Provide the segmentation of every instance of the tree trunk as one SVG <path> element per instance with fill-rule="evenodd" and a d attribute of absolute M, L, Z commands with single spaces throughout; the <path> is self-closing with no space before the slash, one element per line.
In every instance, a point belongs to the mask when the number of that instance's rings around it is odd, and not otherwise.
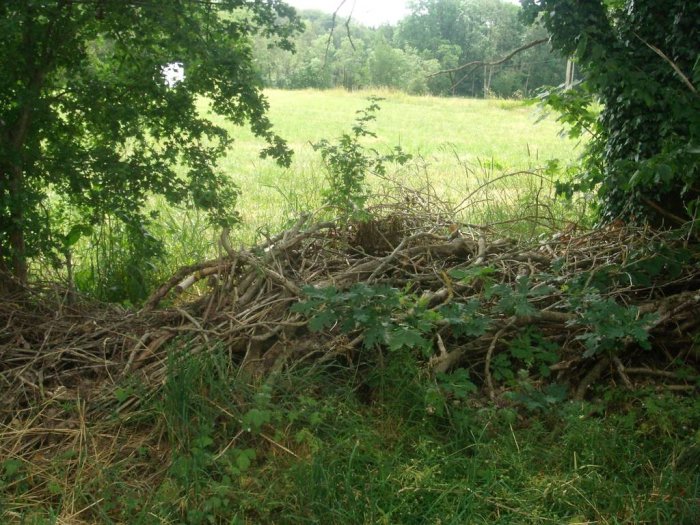
<path fill-rule="evenodd" d="M 532 66 L 530 64 L 528 68 L 528 69 L 525 83 L 523 97 L 528 97 L 529 80 L 530 80 Z"/>
<path fill-rule="evenodd" d="M 27 189 L 25 181 L 25 175 L 31 167 L 32 155 L 27 155 L 26 148 L 32 125 L 37 104 L 41 96 L 45 78 L 52 61 L 52 51 L 45 46 L 40 49 L 32 42 L 31 33 L 32 24 L 30 19 L 24 38 L 27 49 L 33 49 L 33 62 L 28 67 L 28 81 L 26 85 L 27 96 L 22 107 L 18 111 L 15 119 L 7 124 L 7 133 L 3 135 L 1 140 L 5 143 L 3 148 L 8 154 L 8 158 L 0 168 L 2 190 L 6 191 L 9 202 L 7 213 L 0 226 L 7 237 L 0 249 L 0 271 L 11 273 L 18 282 L 24 285 L 27 281 L 28 272 L 25 236 L 25 208 L 27 200 Z M 53 32 L 54 24 L 50 24 L 46 30 L 48 43 Z"/>
<path fill-rule="evenodd" d="M 570 57 L 567 61 L 566 67 L 565 86 L 565 90 L 568 90 L 572 88 L 574 80 L 574 62 Z"/>
<path fill-rule="evenodd" d="M 20 283 L 25 284 L 28 276 L 27 271 L 26 251 L 24 231 L 24 215 L 21 200 L 25 190 L 24 185 L 24 177 L 21 168 L 17 167 L 10 173 L 10 190 L 11 194 L 10 225 L 9 238 L 12 256 L 12 271 L 13 275 Z"/>

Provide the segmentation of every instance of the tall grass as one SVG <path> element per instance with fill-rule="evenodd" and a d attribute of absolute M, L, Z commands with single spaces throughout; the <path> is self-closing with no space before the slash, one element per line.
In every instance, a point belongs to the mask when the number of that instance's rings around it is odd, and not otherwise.
<path fill-rule="evenodd" d="M 323 166 L 310 145 L 324 138 L 332 140 L 353 125 L 356 112 L 366 107 L 368 96 L 383 97 L 377 120 L 369 126 L 378 136 L 364 143 L 384 154 L 397 145 L 416 158 L 410 167 L 389 174 L 415 187 L 429 185 L 439 197 L 458 204 L 478 185 L 505 173 L 532 171 L 557 158 L 564 165 L 578 156 L 576 143 L 560 135 L 560 125 L 552 118 L 542 118 L 537 107 L 518 101 L 482 100 L 411 96 L 391 91 L 348 92 L 342 90 L 320 91 L 311 90 L 293 91 L 269 90 L 267 94 L 270 104 L 270 117 L 277 131 L 288 140 L 295 152 L 294 164 L 288 169 L 280 168 L 271 161 L 258 159 L 257 153 L 263 144 L 244 129 L 232 130 L 237 141 L 220 166 L 241 188 L 240 210 L 244 223 L 238 234 L 241 241 L 249 242 L 258 230 L 278 226 L 284 223 L 289 213 L 301 209 L 314 209 L 319 203 L 319 189 L 325 184 Z M 527 174 L 509 179 L 500 185 L 501 191 L 520 192 L 531 184 Z M 369 183 L 379 187 L 381 182 L 370 178 Z M 200 111 L 209 111 L 203 100 Z"/>

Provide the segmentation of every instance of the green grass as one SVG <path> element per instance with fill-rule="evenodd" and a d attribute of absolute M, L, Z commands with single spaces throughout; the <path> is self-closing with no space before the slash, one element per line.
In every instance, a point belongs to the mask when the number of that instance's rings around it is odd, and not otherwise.
<path fill-rule="evenodd" d="M 367 362 L 360 370 L 337 363 L 314 369 L 298 369 L 254 388 L 237 378 L 224 347 L 202 357 L 185 353 L 172 359 L 166 384 L 157 398 L 148 400 L 142 411 L 127 418 L 83 422 L 77 430 L 74 446 L 49 454 L 37 453 L 32 463 L 5 461 L 0 472 L 0 519 L 5 523 L 203 524 L 208 523 L 293 524 L 618 524 L 643 523 L 693 525 L 700 519 L 700 472 L 696 466 L 700 451 L 700 401 L 691 397 L 677 397 L 652 391 L 632 393 L 599 392 L 595 403 L 563 402 L 546 412 L 532 412 L 517 406 L 496 407 L 475 397 L 460 404 L 446 398 L 436 406 L 433 383 L 421 374 L 411 357 L 398 355 L 385 367 Z M 47 408 L 72 417 L 68 406 Z"/>
<path fill-rule="evenodd" d="M 287 140 L 296 153 L 290 169 L 280 168 L 271 161 L 259 159 L 257 154 L 264 144 L 243 128 L 231 129 L 237 140 L 230 153 L 221 163 L 221 168 L 233 178 L 242 190 L 239 207 L 244 223 L 239 233 L 242 240 L 250 241 L 255 230 L 280 226 L 294 211 L 314 209 L 320 204 L 318 189 L 325 183 L 323 169 L 318 153 L 312 150 L 311 144 L 325 138 L 331 140 L 350 129 L 357 111 L 367 107 L 370 95 L 383 97 L 377 120 L 369 126 L 377 135 L 377 139 L 369 139 L 364 143 L 384 154 L 397 145 L 415 156 L 414 163 L 394 173 L 404 182 L 414 187 L 430 184 L 441 197 L 456 203 L 485 181 L 501 174 L 540 167 L 553 159 L 559 159 L 565 164 L 578 156 L 575 142 L 560 136 L 561 126 L 552 118 L 540 119 L 538 107 L 516 101 L 461 99 L 411 96 L 387 91 L 348 92 L 340 90 L 322 91 L 289 91 L 271 90 L 266 93 L 270 103 L 270 117 L 276 131 Z M 500 187 L 512 191 L 532 183 L 532 176 L 510 178 Z M 207 112 L 204 101 L 200 110 Z"/>
<path fill-rule="evenodd" d="M 199 111 L 230 130 L 236 141 L 219 167 L 239 185 L 241 194 L 237 207 L 243 221 L 231 235 L 234 245 L 251 245 L 289 225 L 302 212 L 316 211 L 322 204 L 321 190 L 328 186 L 319 151 L 313 151 L 312 144 L 324 138 L 332 141 L 352 128 L 358 112 L 368 106 L 370 96 L 383 97 L 376 120 L 368 126 L 378 137 L 364 137 L 362 144 L 385 155 L 398 145 L 415 157 L 405 166 L 388 165 L 387 181 L 368 174 L 367 185 L 381 195 L 396 195 L 397 185 L 430 194 L 431 207 L 460 207 L 459 219 L 470 224 L 509 223 L 509 235 L 532 235 L 542 221 L 556 227 L 566 220 L 578 221 L 585 213 L 552 199 L 552 177 L 559 177 L 559 170 L 541 171 L 540 167 L 557 158 L 564 166 L 579 155 L 575 142 L 561 136 L 561 127 L 552 117 L 542 118 L 536 106 L 513 100 L 483 100 L 412 96 L 388 91 L 347 92 L 342 90 L 320 91 L 291 91 L 271 90 L 266 93 L 270 104 L 269 114 L 277 133 L 284 137 L 295 152 L 293 163 L 288 169 L 258 156 L 265 144 L 245 128 L 232 126 L 209 112 L 207 102 L 202 100 Z M 153 198 L 152 205 L 161 215 L 150 227 L 151 234 L 164 241 L 165 251 L 161 258 L 145 252 L 140 243 L 132 244 L 119 228 L 105 227 L 91 239 L 80 242 L 74 254 L 77 288 L 105 300 L 140 303 L 152 288 L 179 268 L 218 255 L 218 231 L 213 230 L 202 213 L 168 207 L 162 198 Z"/>

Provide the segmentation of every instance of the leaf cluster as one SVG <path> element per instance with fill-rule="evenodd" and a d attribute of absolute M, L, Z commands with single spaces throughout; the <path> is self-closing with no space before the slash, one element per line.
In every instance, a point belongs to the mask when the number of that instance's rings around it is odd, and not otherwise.
<path fill-rule="evenodd" d="M 454 302 L 435 309 L 429 309 L 425 300 L 416 297 L 410 293 L 385 285 L 370 286 L 360 282 L 342 293 L 333 287 L 319 289 L 311 287 L 303 289 L 307 299 L 292 306 L 292 311 L 309 316 L 309 329 L 314 332 L 331 329 L 337 325 L 342 333 L 362 332 L 364 348 L 370 349 L 380 345 L 394 351 L 403 349 L 418 350 L 427 358 L 433 353 L 433 334 L 439 326 L 448 325 L 460 337 L 479 337 L 487 331 L 488 323 L 478 311 L 480 301 L 471 301 L 465 304 Z"/>
<path fill-rule="evenodd" d="M 338 210 L 346 216 L 361 219 L 367 217 L 365 206 L 370 195 L 366 182 L 366 176 L 370 173 L 381 175 L 386 173 L 385 163 L 392 162 L 403 165 L 412 157 L 397 146 L 391 154 L 383 155 L 376 150 L 363 145 L 360 140 L 365 137 L 376 137 L 375 133 L 368 129 L 368 125 L 376 119 L 376 112 L 380 109 L 379 102 L 383 99 L 376 97 L 370 97 L 370 103 L 365 109 L 357 111 L 358 115 L 350 133 L 343 133 L 335 144 L 325 139 L 313 144 L 313 149 L 320 152 L 326 171 L 328 186 L 322 192 L 323 201 L 327 205 Z"/>
<path fill-rule="evenodd" d="M 697 88 L 700 77 L 699 45 L 700 37 L 697 21 L 700 16 L 700 3 L 680 0 L 654 0 L 607 2 L 600 0 L 584 2 L 569 0 L 523 1 L 525 16 L 531 21 L 540 20 L 548 30 L 554 47 L 564 54 L 575 58 L 584 75 L 585 81 L 569 92 L 561 88 L 545 94 L 544 99 L 556 110 L 562 112 L 562 121 L 569 125 L 572 136 L 579 136 L 585 131 L 590 137 L 577 179 L 561 188 L 566 195 L 576 191 L 595 192 L 598 196 L 602 218 L 608 221 L 618 217 L 639 222 L 647 221 L 678 225 L 695 216 L 700 190 L 698 183 L 700 176 L 700 99 Z M 598 115 L 590 111 L 592 101 L 601 103 L 602 109 Z"/>
<path fill-rule="evenodd" d="M 217 161 L 233 145 L 229 133 L 200 110 L 202 103 L 234 124 L 246 124 L 267 144 L 262 153 L 288 166 L 292 152 L 274 131 L 266 113 L 268 108 L 253 61 L 251 37 L 260 32 L 290 50 L 290 38 L 302 28 L 292 8 L 280 2 L 232 0 L 175 3 L 151 1 L 42 2 L 10 0 L 0 5 L 0 125 L 0 262 L 6 268 L 19 260 L 72 244 L 78 234 L 100 223 L 108 213 L 135 224 L 144 222 L 143 207 L 153 195 L 162 195 L 171 204 L 195 207 L 207 211 L 213 223 L 223 226 L 237 222 L 235 207 L 238 192 L 229 175 L 217 169 Z M 161 73 L 167 64 L 178 62 L 184 67 L 185 79 L 169 86 Z M 74 212 L 71 222 L 56 225 L 55 210 L 56 202 Z"/>

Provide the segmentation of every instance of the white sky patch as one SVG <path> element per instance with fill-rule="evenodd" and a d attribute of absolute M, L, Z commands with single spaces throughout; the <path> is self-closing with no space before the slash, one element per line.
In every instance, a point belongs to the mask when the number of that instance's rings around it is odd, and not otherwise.
<path fill-rule="evenodd" d="M 410 0 L 346 0 L 337 15 L 344 20 L 352 13 L 352 18 L 366 25 L 375 27 L 384 24 L 394 24 L 410 13 L 408 6 Z M 333 13 L 343 0 L 286 0 L 284 1 L 298 9 L 315 9 L 329 13 Z M 519 0 L 503 0 L 510 3 L 519 4 Z"/>
<path fill-rule="evenodd" d="M 339 17 L 344 21 L 352 12 L 352 18 L 368 26 L 378 26 L 382 24 L 394 24 L 409 14 L 408 0 L 346 0 L 338 13 Z M 286 0 L 287 3 L 298 9 L 315 9 L 329 13 L 333 13 L 341 3 L 341 0 Z"/>
<path fill-rule="evenodd" d="M 181 62 L 172 62 L 161 67 L 161 73 L 163 77 L 165 84 L 170 88 L 174 87 L 185 79 L 185 73 L 184 64 Z"/>

